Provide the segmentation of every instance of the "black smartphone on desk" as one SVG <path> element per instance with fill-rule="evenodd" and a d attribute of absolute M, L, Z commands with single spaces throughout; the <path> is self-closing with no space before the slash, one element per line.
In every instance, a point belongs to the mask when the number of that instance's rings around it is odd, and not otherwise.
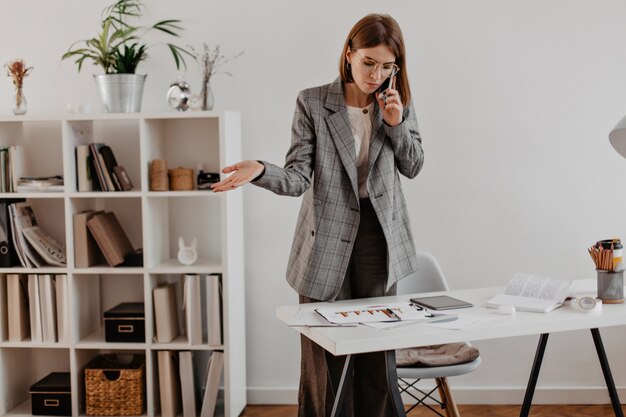
<path fill-rule="evenodd" d="M 468 308 L 474 306 L 471 303 L 448 296 L 444 295 L 439 296 L 435 296 L 421 297 L 411 298 L 410 301 L 415 304 L 422 307 L 433 310 L 444 310 L 462 308 Z"/>

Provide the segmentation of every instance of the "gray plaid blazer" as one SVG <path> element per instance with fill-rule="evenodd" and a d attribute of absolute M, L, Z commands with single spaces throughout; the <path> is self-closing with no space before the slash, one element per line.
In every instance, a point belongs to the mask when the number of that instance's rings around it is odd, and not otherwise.
<path fill-rule="evenodd" d="M 281 195 L 297 196 L 304 195 L 297 223 L 287 270 L 287 281 L 300 294 L 316 300 L 333 300 L 338 293 L 345 277 L 360 219 L 355 147 L 341 81 L 338 77 L 333 83 L 299 92 L 292 127 L 292 140 L 283 168 L 261 160 L 265 167 L 264 174 L 252 183 Z M 388 267 L 387 290 L 399 280 L 417 271 L 416 254 L 405 200 L 398 173 L 410 178 L 416 177 L 423 164 L 423 152 L 414 109 L 411 103 L 404 111 L 404 122 L 392 128 L 384 123 L 378 105 L 374 107 L 369 156 L 368 192 L 386 239 L 388 251 Z"/>

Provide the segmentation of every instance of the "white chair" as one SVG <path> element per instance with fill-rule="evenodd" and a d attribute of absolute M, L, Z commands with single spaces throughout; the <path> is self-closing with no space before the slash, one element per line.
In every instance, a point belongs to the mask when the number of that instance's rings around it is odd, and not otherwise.
<path fill-rule="evenodd" d="M 411 367 L 397 366 L 398 382 L 400 393 L 406 393 L 417 401 L 407 412 L 407 414 L 415 407 L 422 404 L 440 416 L 446 417 L 436 409 L 424 402 L 428 398 L 434 401 L 445 411 L 447 417 L 456 417 L 460 416 L 447 382 L 447 378 L 472 372 L 480 365 L 481 359 L 479 355 L 474 361 L 454 365 L 427 367 Z M 417 252 L 419 270 L 416 276 L 402 280 L 397 285 L 397 294 L 405 294 L 441 291 L 447 291 L 449 288 L 441 269 L 435 258 L 430 253 Z M 436 379 L 436 385 L 432 390 L 424 391 L 416 386 L 421 379 Z M 432 396 L 436 389 L 439 394 L 439 399 Z"/>

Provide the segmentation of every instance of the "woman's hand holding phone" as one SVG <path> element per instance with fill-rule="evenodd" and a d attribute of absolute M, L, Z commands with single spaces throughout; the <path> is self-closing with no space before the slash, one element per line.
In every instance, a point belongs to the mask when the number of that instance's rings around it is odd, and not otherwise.
<path fill-rule="evenodd" d="M 383 82 L 381 89 L 377 91 L 376 98 L 381 109 L 384 121 L 391 126 L 395 126 L 401 123 L 403 118 L 403 106 L 398 92 L 395 88 L 396 80 L 396 76 L 394 75 Z"/>
<path fill-rule="evenodd" d="M 222 170 L 223 174 L 231 173 L 233 174 L 223 180 L 212 185 L 211 187 L 213 191 L 218 192 L 233 190 L 250 182 L 263 173 L 265 166 L 261 163 L 255 160 L 245 160 L 224 168 Z"/>

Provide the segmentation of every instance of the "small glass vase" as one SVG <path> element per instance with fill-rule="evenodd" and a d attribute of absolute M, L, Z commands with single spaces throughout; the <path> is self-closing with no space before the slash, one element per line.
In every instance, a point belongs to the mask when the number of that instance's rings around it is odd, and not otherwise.
<path fill-rule="evenodd" d="M 12 110 L 15 115 L 22 115 L 26 114 L 27 110 L 27 102 L 21 87 L 17 87 L 13 100 L 12 106 Z"/>
<path fill-rule="evenodd" d="M 212 90 L 208 84 L 207 82 L 206 84 L 204 84 L 201 90 L 200 94 L 202 105 L 201 109 L 207 111 L 213 110 L 214 104 L 214 97 L 212 91 Z"/>

